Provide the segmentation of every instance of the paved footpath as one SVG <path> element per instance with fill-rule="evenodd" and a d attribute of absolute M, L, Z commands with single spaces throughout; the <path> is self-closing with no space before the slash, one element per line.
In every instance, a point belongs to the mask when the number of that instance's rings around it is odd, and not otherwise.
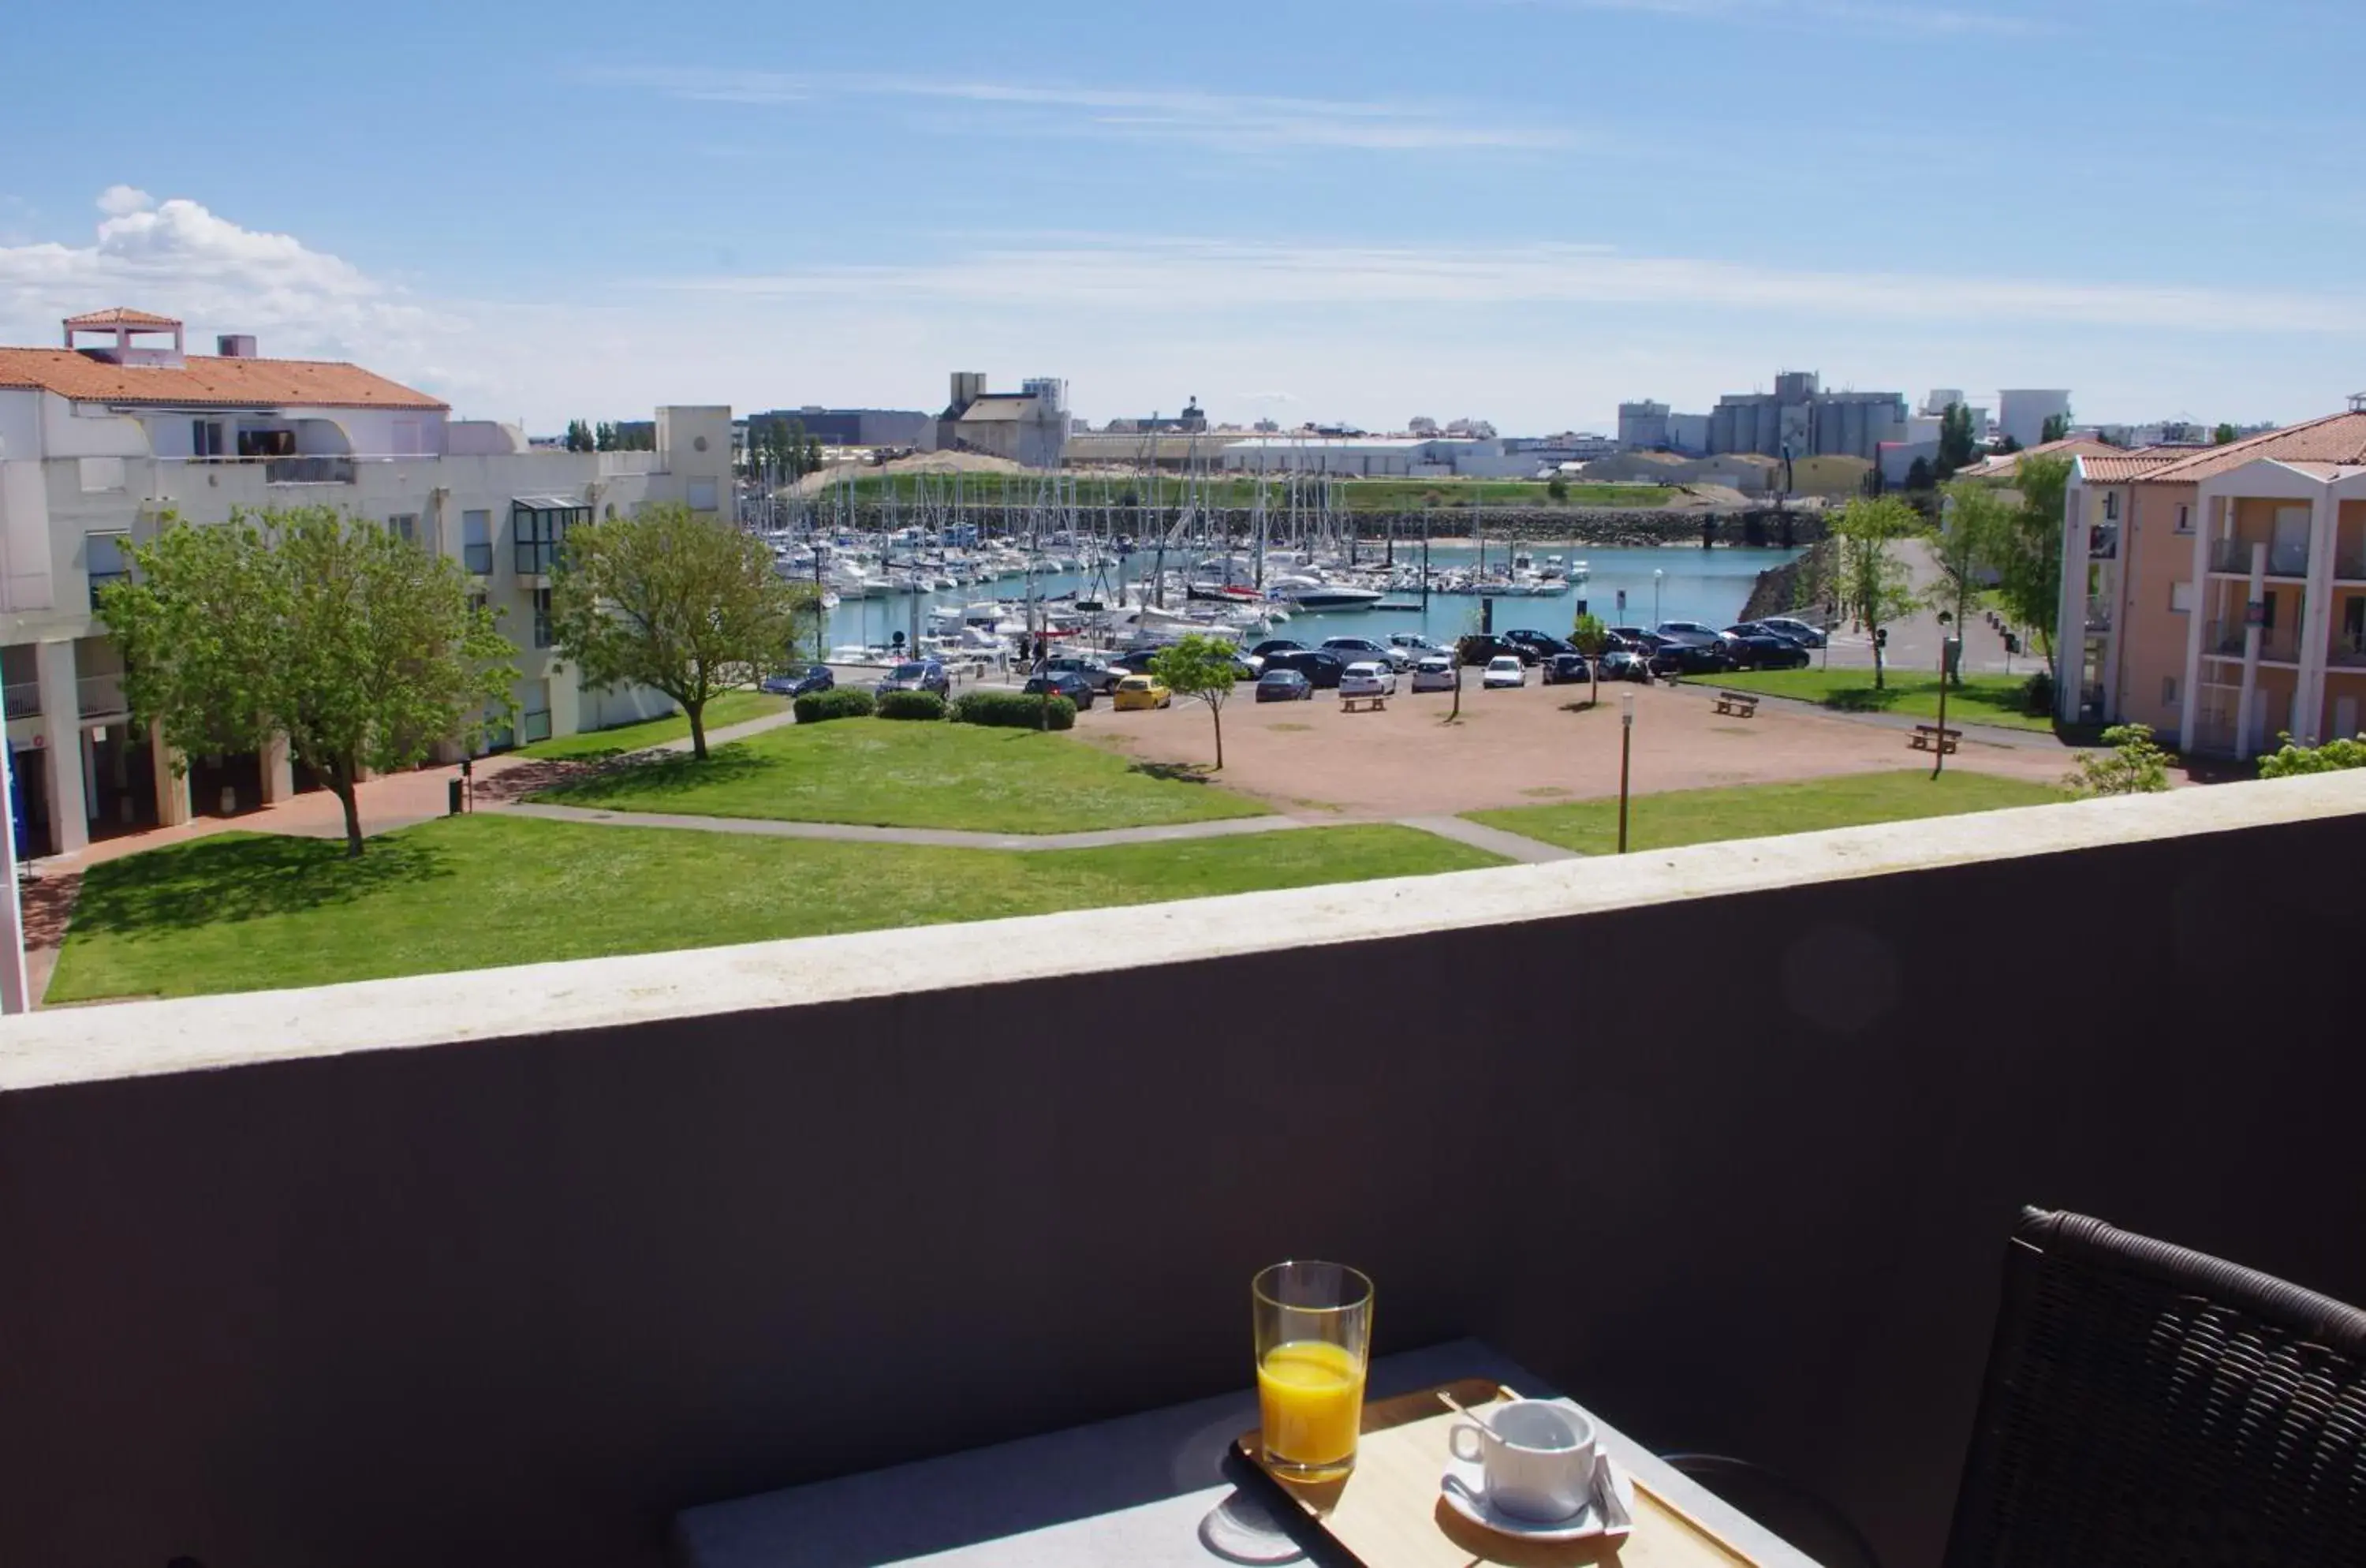
<path fill-rule="evenodd" d="M 1537 864 L 1582 858 L 1577 852 L 1553 844 L 1453 816 L 1423 816 L 1401 818 L 1398 825 L 1454 840 L 1520 863 Z"/>

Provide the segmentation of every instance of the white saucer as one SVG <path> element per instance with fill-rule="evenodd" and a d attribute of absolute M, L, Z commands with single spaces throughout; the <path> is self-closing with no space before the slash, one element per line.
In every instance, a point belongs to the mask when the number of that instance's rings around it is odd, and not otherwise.
<path fill-rule="evenodd" d="M 1623 1538 L 1633 1530 L 1632 1482 L 1607 1454 L 1597 1450 L 1594 1500 L 1575 1516 L 1560 1521 L 1538 1522 L 1504 1513 L 1486 1499 L 1483 1461 L 1449 1458 L 1441 1479 L 1441 1495 L 1449 1507 L 1471 1522 L 1507 1538 L 1541 1541 L 1563 1541 L 1594 1538 Z"/>

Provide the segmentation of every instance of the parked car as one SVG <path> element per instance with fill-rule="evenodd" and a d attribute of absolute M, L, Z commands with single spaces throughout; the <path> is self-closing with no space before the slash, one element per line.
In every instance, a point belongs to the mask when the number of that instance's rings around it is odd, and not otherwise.
<path fill-rule="evenodd" d="M 1411 689 L 1416 693 L 1430 691 L 1452 691 L 1457 683 L 1456 662 L 1450 654 L 1425 655 L 1417 660 L 1412 673 Z"/>
<path fill-rule="evenodd" d="M 1723 638 L 1710 642 L 1679 639 L 1664 639 L 1659 648 L 1648 656 L 1651 671 L 1662 674 L 1700 674 L 1723 672 L 1734 667 L 1735 660 Z"/>
<path fill-rule="evenodd" d="M 1120 681 L 1111 698 L 1112 708 L 1121 711 L 1138 709 L 1164 709 L 1172 705 L 1172 691 L 1154 676 L 1146 674 L 1131 674 Z"/>
<path fill-rule="evenodd" d="M 1770 669 L 1805 668 L 1812 660 L 1805 645 L 1756 623 L 1742 623 L 1727 628 L 1728 646 L 1739 667 Z"/>
<path fill-rule="evenodd" d="M 1450 649 L 1438 643 L 1421 633 L 1398 632 L 1390 634 L 1387 640 L 1391 648 L 1403 649 L 1417 660 L 1430 654 L 1445 654 L 1452 652 Z"/>
<path fill-rule="evenodd" d="M 1055 654 L 1039 663 L 1033 673 L 1065 672 L 1075 674 L 1091 685 L 1098 694 L 1106 694 L 1113 692 L 1127 672 L 1097 655 L 1075 654 Z"/>
<path fill-rule="evenodd" d="M 933 659 L 897 663 L 877 684 L 876 691 L 880 694 L 907 691 L 927 691 L 949 699 L 951 693 L 951 680 L 942 664 Z"/>
<path fill-rule="evenodd" d="M 1153 660 L 1160 650 L 1155 649 L 1143 649 L 1130 651 L 1109 660 L 1109 663 L 1114 668 L 1129 673 L 1148 673 Z"/>
<path fill-rule="evenodd" d="M 1305 676 L 1317 689 L 1332 689 L 1336 687 L 1346 668 L 1346 661 L 1335 654 L 1319 650 L 1300 649 L 1267 656 L 1261 677 L 1279 670 L 1294 671 Z"/>
<path fill-rule="evenodd" d="M 1254 681 L 1261 675 L 1266 660 L 1258 656 L 1235 653 L 1233 657 L 1236 681 Z"/>
<path fill-rule="evenodd" d="M 1583 683 L 1591 680 L 1591 669 L 1583 653 L 1568 652 L 1551 655 L 1543 660 L 1541 667 L 1543 682 L 1547 684 L 1577 682 Z"/>
<path fill-rule="evenodd" d="M 1398 693 L 1398 678 L 1392 667 L 1377 660 L 1360 660 L 1349 665 L 1343 673 L 1338 688 L 1341 696 L 1392 696 Z"/>
<path fill-rule="evenodd" d="M 1279 638 L 1261 642 L 1249 651 L 1257 658 L 1269 658 L 1276 654 L 1306 650 L 1306 645 L 1290 639 Z"/>
<path fill-rule="evenodd" d="M 1721 640 L 1723 633 L 1700 622 L 1670 620 L 1662 622 L 1652 628 L 1655 633 L 1673 641 L 1704 641 L 1714 642 Z"/>
<path fill-rule="evenodd" d="M 1459 639 L 1459 649 L 1462 662 L 1467 665 L 1483 665 L 1502 657 L 1515 657 L 1525 666 L 1539 663 L 1541 656 L 1536 651 L 1501 637 L 1484 634 L 1473 634 Z"/>
<path fill-rule="evenodd" d="M 1312 700 L 1315 687 L 1306 675 L 1294 669 L 1272 667 L 1259 677 L 1255 689 L 1255 701 L 1258 704 L 1285 701 Z"/>
<path fill-rule="evenodd" d="M 1613 648 L 1605 651 L 1597 661 L 1600 678 L 1605 681 L 1625 681 L 1648 683 L 1651 677 L 1648 656 L 1641 651 L 1624 648 Z"/>
<path fill-rule="evenodd" d="M 1092 684 L 1072 672 L 1055 671 L 1031 677 L 1021 688 L 1025 694 L 1066 696 L 1081 710 L 1092 708 L 1098 692 Z"/>
<path fill-rule="evenodd" d="M 1358 637 L 1342 637 L 1324 639 L 1321 650 L 1334 653 L 1352 663 L 1358 661 L 1384 662 L 1392 670 L 1402 670 L 1411 662 L 1412 655 L 1404 650 L 1384 645 L 1369 638 Z"/>
<path fill-rule="evenodd" d="M 1573 644 L 1563 638 L 1531 628 L 1516 628 L 1499 634 L 1504 640 L 1536 652 L 1540 661 L 1558 654 L 1573 653 L 1578 651 Z"/>
<path fill-rule="evenodd" d="M 1526 667 L 1516 655 L 1503 655 L 1490 660 L 1482 674 L 1482 689 L 1524 687 L 1526 683 Z"/>
<path fill-rule="evenodd" d="M 1780 635 L 1791 637 L 1809 649 L 1821 649 L 1827 644 L 1827 632 L 1796 616 L 1767 616 L 1760 623 Z"/>
<path fill-rule="evenodd" d="M 765 677 L 760 682 L 760 690 L 767 694 L 793 697 L 834 689 L 836 677 L 826 665 L 816 664 L 800 671 L 794 671 Z"/>

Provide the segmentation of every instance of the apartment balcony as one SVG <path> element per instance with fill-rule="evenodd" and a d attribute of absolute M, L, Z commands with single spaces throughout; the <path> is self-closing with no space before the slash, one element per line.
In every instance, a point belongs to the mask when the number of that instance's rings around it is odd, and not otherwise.
<path fill-rule="evenodd" d="M 2092 525 L 2090 529 L 2088 555 L 2090 559 L 2099 560 L 2116 558 L 2119 526 L 2116 523 Z"/>
<path fill-rule="evenodd" d="M 350 485 L 355 482 L 355 459 L 349 456 L 299 456 L 264 459 L 265 483 L 276 486 L 322 485 Z"/>
<path fill-rule="evenodd" d="M 2258 541 L 2236 538 L 2225 538 L 2209 541 L 2210 570 L 2236 575 L 2247 575 L 2251 571 L 2253 549 Z M 2308 570 L 2308 547 L 2305 540 L 2268 545 L 2266 572 L 2272 577 L 2305 577 Z"/>
<path fill-rule="evenodd" d="M 2329 667 L 2348 669 L 2366 668 L 2366 638 L 2337 633 L 2327 660 Z"/>
<path fill-rule="evenodd" d="M 2205 655 L 2240 660 L 2246 656 L 2247 624 L 2240 620 L 2225 620 L 2211 623 L 2205 629 L 2203 649 Z M 2293 627 L 2260 627 L 2259 659 L 2266 662 L 2298 663 L 2299 654 L 2297 635 Z"/>
<path fill-rule="evenodd" d="M 85 719 L 129 714 L 128 704 L 124 694 L 123 678 L 119 671 L 78 677 L 77 694 L 79 716 Z"/>
<path fill-rule="evenodd" d="M 2108 597 L 2091 596 L 2087 600 L 2085 614 L 2085 629 L 2090 632 L 2109 632 L 2112 626 L 2112 604 Z"/>
<path fill-rule="evenodd" d="M 1837 1500 L 1895 1565 L 1937 1562 L 1989 1350 L 2001 1261 L 2018 1204 L 2067 1203 L 2355 1302 L 2366 1298 L 2366 1190 L 2354 1168 L 2366 1055 L 2349 1048 L 2355 998 L 2337 982 L 2287 986 L 2263 1025 L 2259 977 L 2350 973 L 2355 933 L 2339 920 L 2259 921 L 2240 911 L 2321 906 L 2329 867 L 2366 863 L 2366 776 L 2354 773 L 1430 878 L 231 997 L 66 1010 L 11 1021 L 1 1061 L 1 1438 L 10 1457 L 0 1562 L 64 1568 L 193 1560 L 243 1568 L 360 1562 L 659 1568 L 675 1516 L 693 1506 L 1245 1389 L 1251 1358 L 1247 1279 L 1259 1265 L 1312 1250 L 1358 1263 L 1378 1281 L 1380 1354 L 1478 1336 L 1651 1445 L 1754 1457 Z M 1983 932 L 2026 931 L 2032 911 L 2089 908 L 2108 887 L 2112 918 L 2082 923 L 2067 963 L 1995 939 L 2010 986 L 1966 971 Z"/>
<path fill-rule="evenodd" d="M 40 685 L 37 682 L 11 682 L 0 688 L 0 704 L 5 704 L 6 716 L 10 718 L 35 716 L 42 712 Z"/>
<path fill-rule="evenodd" d="M 2366 581 L 2366 544 L 2349 546 L 2337 553 L 2334 571 L 2337 580 L 2350 581 Z"/>

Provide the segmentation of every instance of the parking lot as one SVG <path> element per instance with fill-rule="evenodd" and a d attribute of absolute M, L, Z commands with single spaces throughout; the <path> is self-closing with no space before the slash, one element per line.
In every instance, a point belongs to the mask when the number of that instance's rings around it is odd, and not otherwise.
<path fill-rule="evenodd" d="M 1382 712 L 1343 713 L 1336 692 L 1318 691 L 1311 701 L 1259 704 L 1245 682 L 1223 709 L 1226 786 L 1267 800 L 1281 812 L 1342 820 L 1383 819 L 1615 795 L 1618 787 L 1621 695 L 1636 699 L 1632 789 L 1639 794 L 1929 766 L 1928 754 L 1909 750 L 1907 731 L 1890 723 L 1832 716 L 1779 702 L 1763 703 L 1748 720 L 1714 714 L 1714 688 L 1603 683 L 1599 707 L 1571 712 L 1590 696 L 1587 684 L 1540 685 L 1483 693 L 1476 671 L 1466 671 L 1459 723 L 1446 724 L 1451 693 L 1412 694 L 1404 681 Z M 1145 762 L 1204 766 L 1213 756 L 1210 718 L 1203 705 L 1179 697 L 1169 710 L 1116 712 L 1104 703 L 1079 716 L 1076 734 Z M 2046 734 L 1977 730 L 1947 765 L 2048 783 L 2070 770 L 2072 752 Z"/>

